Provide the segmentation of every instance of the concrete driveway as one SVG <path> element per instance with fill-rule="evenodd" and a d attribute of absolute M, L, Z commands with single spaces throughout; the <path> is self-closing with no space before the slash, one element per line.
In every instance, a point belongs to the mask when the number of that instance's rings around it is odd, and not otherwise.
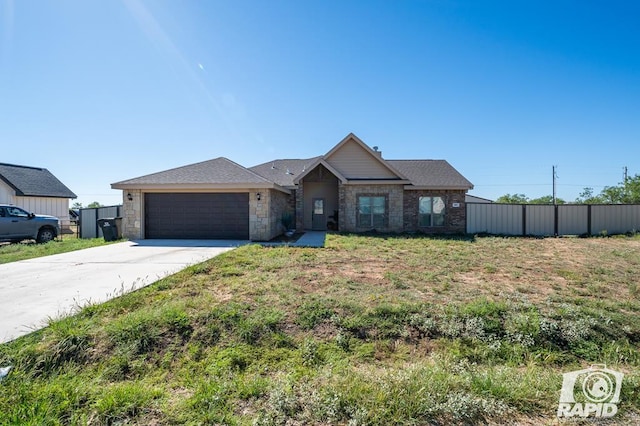
<path fill-rule="evenodd" d="M 6 342 L 45 326 L 48 319 L 71 313 L 76 309 L 90 303 L 103 302 L 126 292 L 143 287 L 181 270 L 190 265 L 202 262 L 248 242 L 246 241 L 209 240 L 142 240 L 124 242 L 72 252 L 0 265 L 0 343 Z"/>

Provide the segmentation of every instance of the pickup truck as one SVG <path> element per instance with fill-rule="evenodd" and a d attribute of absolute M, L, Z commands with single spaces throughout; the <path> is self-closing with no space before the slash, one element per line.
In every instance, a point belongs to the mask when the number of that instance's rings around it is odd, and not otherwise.
<path fill-rule="evenodd" d="M 39 243 L 44 243 L 55 239 L 60 233 L 60 222 L 57 217 L 42 215 L 38 215 L 26 211 L 13 205 L 0 204 L 0 241 L 18 242 L 27 239 L 34 239 Z"/>

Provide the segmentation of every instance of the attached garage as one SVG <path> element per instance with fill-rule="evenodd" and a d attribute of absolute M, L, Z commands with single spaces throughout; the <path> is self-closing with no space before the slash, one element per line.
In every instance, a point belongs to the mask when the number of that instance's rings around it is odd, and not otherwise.
<path fill-rule="evenodd" d="M 245 240 L 249 239 L 249 193 L 146 193 L 144 195 L 145 237 L 149 239 L 236 239 Z"/>
<path fill-rule="evenodd" d="M 112 188 L 123 190 L 122 234 L 127 239 L 217 239 L 267 241 L 282 233 L 281 219 L 285 212 L 293 213 L 293 188 L 285 188 L 251 170 L 222 157 L 111 184 Z"/>

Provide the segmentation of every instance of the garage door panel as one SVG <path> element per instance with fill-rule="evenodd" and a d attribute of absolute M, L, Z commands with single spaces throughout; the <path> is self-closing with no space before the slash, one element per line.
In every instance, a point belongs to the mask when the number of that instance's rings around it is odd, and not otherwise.
<path fill-rule="evenodd" d="M 151 193 L 145 195 L 145 226 L 146 238 L 208 239 L 249 239 L 249 198 L 247 193 Z"/>

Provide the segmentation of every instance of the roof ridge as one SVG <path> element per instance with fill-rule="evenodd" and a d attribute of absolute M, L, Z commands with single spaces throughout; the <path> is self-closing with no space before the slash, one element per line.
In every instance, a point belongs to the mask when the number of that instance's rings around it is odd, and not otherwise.
<path fill-rule="evenodd" d="M 15 167 L 30 169 L 37 170 L 46 170 L 46 168 L 33 166 L 20 165 L 16 164 L 6 163 L 0 163 L 0 166 L 4 166 Z"/>
<path fill-rule="evenodd" d="M 445 159 L 386 159 L 386 161 L 448 161 Z"/>
<path fill-rule="evenodd" d="M 143 175 L 137 177 L 124 180 L 116 183 L 124 182 L 131 180 L 154 176 L 156 175 L 163 174 L 185 168 L 199 165 L 218 160 L 226 160 L 239 166 L 243 167 L 223 156 L 219 156 L 211 159 L 183 165 L 164 170 Z"/>
<path fill-rule="evenodd" d="M 239 167 L 243 169 L 253 175 L 269 183 L 276 183 L 272 181 L 267 179 L 263 176 L 246 167 L 243 166 L 225 157 L 217 157 L 223 159 L 233 164 L 234 165 Z"/>
<path fill-rule="evenodd" d="M 315 160 L 320 157 L 323 157 L 323 155 L 307 158 L 279 158 L 263 162 L 250 167 L 249 168 L 249 169 L 254 168 L 272 163 L 278 161 L 310 161 Z"/>

